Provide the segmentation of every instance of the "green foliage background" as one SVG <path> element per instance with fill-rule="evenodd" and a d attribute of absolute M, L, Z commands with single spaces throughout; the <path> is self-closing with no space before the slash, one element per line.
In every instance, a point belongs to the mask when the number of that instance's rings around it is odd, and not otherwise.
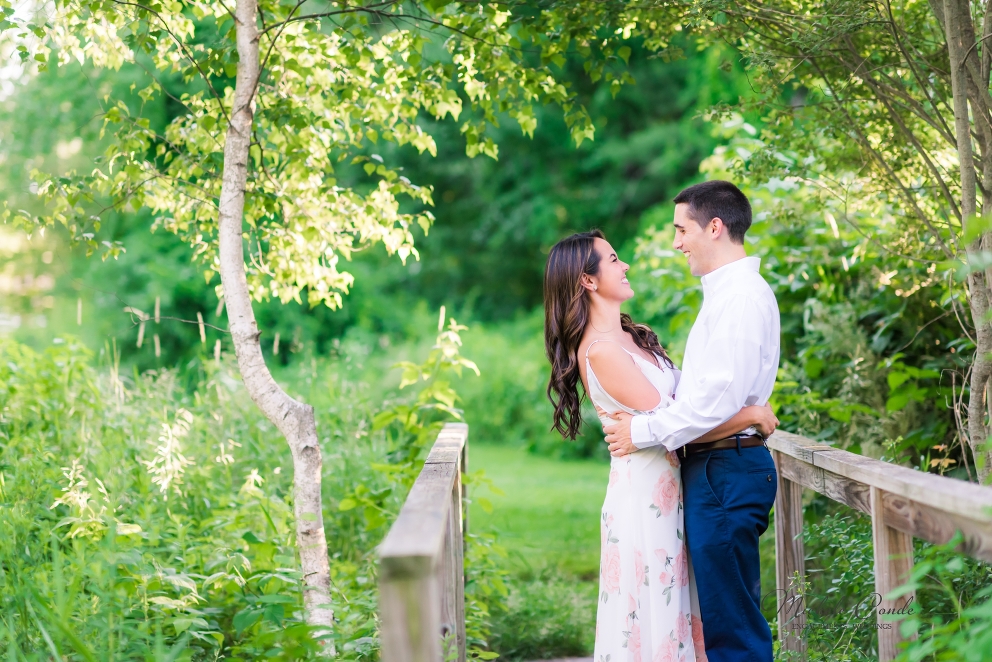
<path fill-rule="evenodd" d="M 0 341 L 0 488 L 4 533 L 0 547 L 1 647 L 12 660 L 67 655 L 99 659 L 204 659 L 221 650 L 235 658 L 297 659 L 312 653 L 312 643 L 298 617 L 288 499 L 290 477 L 282 442 L 247 402 L 231 369 L 217 297 L 179 238 L 151 232 L 148 214 L 109 210 L 102 217 L 103 236 L 127 248 L 117 260 L 98 261 L 71 249 L 58 231 L 25 239 L 0 227 L 0 321 L 8 337 Z M 347 658 L 375 658 L 374 546 L 397 507 L 438 414 L 376 428 L 376 415 L 424 405 L 398 388 L 395 360 L 422 361 L 433 341 L 437 307 L 444 305 L 468 325 L 461 352 L 479 365 L 482 375 L 449 376 L 475 443 L 515 445 L 549 457 L 606 457 L 597 428 L 591 426 L 575 444 L 550 434 L 540 304 L 544 255 L 563 235 L 599 226 L 633 264 L 631 314 L 654 327 L 677 360 L 702 296 L 671 246 L 671 198 L 681 187 L 705 177 L 734 177 L 742 160 L 762 151 L 760 117 L 706 116 L 710 106 L 733 104 L 750 89 L 735 51 L 684 39 L 664 59 L 637 45 L 629 57 L 635 83 L 612 97 L 608 86 L 590 84 L 576 61 L 563 66 L 596 126 L 596 140 L 575 148 L 560 115 L 539 106 L 533 140 L 505 117 L 496 132 L 501 158 L 466 158 L 458 126 L 424 117 L 438 139 L 438 157 L 425 160 L 410 149 L 381 144 L 381 152 L 435 190 L 435 224 L 416 237 L 421 258 L 403 265 L 377 248 L 352 258 L 356 283 L 340 310 L 266 301 L 257 306 L 263 341 L 282 382 L 317 408 L 324 453 L 326 526 L 334 563 L 338 650 Z M 825 201 L 793 182 L 775 180 L 745 187 L 756 207 L 748 251 L 760 255 L 784 316 L 782 366 L 774 401 L 785 428 L 873 457 L 966 478 L 970 472 L 954 428 L 954 385 L 960 385 L 971 346 L 953 313 L 956 274 L 944 266 L 901 258 L 892 248 L 899 233 L 891 216 L 863 219 L 870 236 L 842 224 Z M 84 168 L 102 148 L 98 98 L 111 91 L 122 97 L 143 74 L 138 66 L 108 74 L 74 64 L 43 71 L 5 97 L 0 108 L 0 187 L 11 207 L 34 208 L 28 173 L 33 167 Z M 579 603 L 587 590 L 567 560 L 522 573 L 500 556 L 502 547 L 481 535 L 473 543 L 473 643 L 518 659 L 582 652 L 583 636 L 559 605 Z M 181 491 L 165 499 L 146 472 L 162 424 L 174 425 L 178 408 L 190 411 L 194 422 L 183 444 L 190 461 Z M 818 497 L 808 504 L 809 548 L 837 554 L 836 536 L 864 539 L 864 530 L 835 517 L 835 506 Z M 864 558 L 824 565 L 818 589 L 871 583 Z M 73 459 L 84 468 L 88 504 L 48 508 L 65 494 Z M 167 94 L 143 110 L 153 127 L 163 127 L 178 111 Z M 159 298 L 162 323 L 147 323 L 142 348 L 136 347 L 138 323 L 125 306 L 150 313 Z M 946 574 L 964 572 L 935 556 L 930 564 Z M 529 637 L 524 624 L 544 620 L 550 629 Z M 945 636 L 950 639 L 979 615 L 968 613 Z M 219 462 L 230 439 L 240 444 L 231 462 Z M 205 344 L 200 341 L 197 312 L 207 321 Z M 218 339 L 224 348 L 219 366 L 211 354 Z M 176 78 L 166 88 L 178 94 L 185 84 Z M 254 469 L 265 482 L 248 484 Z"/>

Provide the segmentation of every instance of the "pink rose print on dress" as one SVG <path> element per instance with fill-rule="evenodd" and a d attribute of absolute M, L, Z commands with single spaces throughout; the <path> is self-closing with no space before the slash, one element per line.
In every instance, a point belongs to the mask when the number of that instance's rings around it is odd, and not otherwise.
<path fill-rule="evenodd" d="M 665 639 L 656 650 L 653 658 L 653 662 L 677 662 L 678 658 L 678 643 L 672 639 Z"/>
<path fill-rule="evenodd" d="M 695 655 L 697 662 L 707 662 L 702 624 L 700 617 L 693 615 L 691 625 L 692 639 Z"/>
<path fill-rule="evenodd" d="M 651 509 L 656 510 L 656 517 L 668 516 L 676 506 L 679 498 L 679 490 L 678 485 L 672 472 L 665 471 L 656 484 L 652 493 L 652 502 Z"/>
<path fill-rule="evenodd" d="M 635 576 L 635 586 L 639 587 L 645 584 L 646 569 L 643 560 L 643 556 L 640 550 L 635 550 L 634 554 Z"/>
<path fill-rule="evenodd" d="M 601 549 L 604 548 L 609 540 L 610 535 L 609 528 L 614 519 L 612 515 L 608 515 L 604 512 L 601 517 Z"/>
<path fill-rule="evenodd" d="M 685 548 L 683 547 L 676 556 L 673 563 L 674 565 L 673 572 L 679 587 L 683 587 L 688 585 L 688 566 Z"/>
<path fill-rule="evenodd" d="M 620 551 L 617 545 L 610 545 L 608 548 L 603 572 L 604 590 L 608 593 L 615 593 L 619 592 L 620 583 L 621 561 Z"/>
<path fill-rule="evenodd" d="M 632 624 L 626 643 L 626 646 L 629 652 L 629 659 L 633 662 L 641 662 L 641 634 L 639 625 L 636 622 Z"/>
<path fill-rule="evenodd" d="M 680 613 L 677 621 L 676 634 L 679 642 L 687 647 L 691 640 L 691 630 L 687 616 L 683 613 Z"/>
<path fill-rule="evenodd" d="M 666 600 L 665 604 L 669 605 L 672 599 L 672 591 L 674 587 L 674 577 L 672 573 L 669 569 L 672 564 L 672 559 L 663 548 L 655 549 L 655 553 L 661 562 L 662 570 L 659 576 L 660 586 L 664 587 L 661 594 L 664 595 Z"/>
<path fill-rule="evenodd" d="M 612 469 L 609 475 L 609 480 L 608 487 L 613 487 L 619 479 L 619 473 L 616 469 Z"/>
<path fill-rule="evenodd" d="M 669 557 L 666 550 L 660 548 L 655 550 L 655 553 L 660 562 L 662 567 L 662 571 L 659 576 L 662 587 L 671 584 L 673 577 L 672 573 L 667 571 L 667 569 L 671 564 L 671 557 Z"/>

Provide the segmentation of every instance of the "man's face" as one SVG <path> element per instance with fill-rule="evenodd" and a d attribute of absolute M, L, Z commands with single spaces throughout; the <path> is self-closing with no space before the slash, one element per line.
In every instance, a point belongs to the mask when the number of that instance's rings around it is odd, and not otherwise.
<path fill-rule="evenodd" d="M 716 245 L 709 223 L 706 228 L 700 227 L 699 223 L 690 216 L 688 203 L 676 204 L 674 216 L 675 238 L 673 244 L 674 248 L 683 252 L 687 259 L 691 274 L 698 277 L 705 275 L 713 270 L 711 266 L 713 254 Z"/>

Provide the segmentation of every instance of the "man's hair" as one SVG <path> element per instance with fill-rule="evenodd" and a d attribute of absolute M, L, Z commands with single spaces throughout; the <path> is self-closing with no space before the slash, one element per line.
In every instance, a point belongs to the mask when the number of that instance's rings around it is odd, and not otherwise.
<path fill-rule="evenodd" d="M 713 180 L 704 182 L 685 188 L 672 200 L 676 204 L 687 204 L 690 217 L 705 228 L 713 218 L 719 217 L 727 229 L 733 243 L 743 244 L 745 234 L 752 222 L 752 210 L 748 199 L 740 189 L 730 182 L 721 180 Z"/>

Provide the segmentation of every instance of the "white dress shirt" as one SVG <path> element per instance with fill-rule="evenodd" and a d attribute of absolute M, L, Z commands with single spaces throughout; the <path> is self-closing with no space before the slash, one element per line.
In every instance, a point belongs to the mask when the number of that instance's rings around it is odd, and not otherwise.
<path fill-rule="evenodd" d="M 770 287 L 759 273 L 760 258 L 746 257 L 721 267 L 702 277 L 704 302 L 687 340 L 681 378 L 676 389 L 674 404 L 651 414 L 634 416 L 631 423 L 631 441 L 639 449 L 663 444 L 668 450 L 674 450 L 698 438 L 731 418 L 745 406 L 766 403 L 772 392 L 778 368 L 780 349 L 780 317 L 776 299 Z"/>

